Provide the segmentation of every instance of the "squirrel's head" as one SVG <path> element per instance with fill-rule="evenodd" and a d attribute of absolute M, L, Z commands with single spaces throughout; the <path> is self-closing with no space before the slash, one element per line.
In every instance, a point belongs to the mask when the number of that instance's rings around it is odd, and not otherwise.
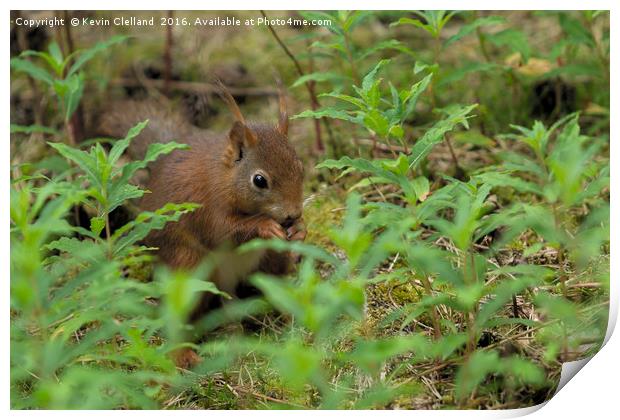
<path fill-rule="evenodd" d="M 280 91 L 280 116 L 277 126 L 251 123 L 246 123 L 232 96 L 223 88 L 223 97 L 237 118 L 228 134 L 228 145 L 224 158 L 225 164 L 230 170 L 230 176 L 235 189 L 234 196 L 236 209 L 246 214 L 251 215 L 265 214 L 287 228 L 302 216 L 303 192 L 303 165 L 288 139 L 288 118 L 283 94 Z"/>

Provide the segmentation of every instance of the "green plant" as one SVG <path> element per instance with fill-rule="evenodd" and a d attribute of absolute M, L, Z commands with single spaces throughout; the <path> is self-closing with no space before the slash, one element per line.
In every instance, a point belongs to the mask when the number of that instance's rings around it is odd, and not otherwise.
<path fill-rule="evenodd" d="M 76 51 L 64 57 L 59 46 L 56 42 L 51 42 L 47 51 L 24 51 L 20 56 L 11 59 L 11 68 L 16 71 L 24 73 L 53 90 L 57 98 L 65 124 L 68 125 L 71 118 L 80 103 L 84 91 L 85 79 L 82 67 L 98 54 L 117 44 L 126 40 L 126 36 L 115 36 L 106 41 L 101 42 L 88 49 Z M 46 66 L 37 65 L 28 58 L 39 58 Z M 71 140 L 71 130 L 67 129 L 69 135 Z M 70 142 L 75 145 L 75 138 Z"/>
<path fill-rule="evenodd" d="M 422 176 L 414 178 L 407 176 L 448 131 L 464 121 L 471 108 L 461 108 L 461 112 L 439 122 L 414 144 L 409 155 L 401 154 L 397 159 L 380 161 L 346 157 L 321 163 L 320 168 L 345 169 L 344 174 L 360 171 L 371 175 L 355 184 L 353 188 L 367 188 L 382 184 L 397 186 L 399 190 L 388 199 L 381 195 L 384 202 L 367 205 L 368 217 L 378 229 L 391 229 L 395 224 L 404 230 L 401 246 L 397 240 L 392 246 L 400 250 L 408 270 L 421 282 L 425 296 L 418 302 L 404 308 L 395 315 L 404 318 L 401 328 L 406 327 L 414 320 L 428 313 L 435 339 L 461 337 L 464 354 L 453 358 L 452 362 L 461 365 L 457 379 L 457 394 L 461 400 L 474 391 L 487 375 L 481 374 L 474 379 L 469 372 L 485 372 L 474 366 L 488 362 L 494 372 L 537 386 L 543 385 L 543 371 L 518 355 L 503 359 L 495 352 L 477 348 L 483 333 L 500 325 L 518 324 L 539 329 L 550 361 L 557 356 L 558 343 L 564 343 L 564 359 L 584 338 L 584 332 L 594 323 L 605 325 L 606 319 L 600 310 L 590 311 L 572 302 L 566 291 L 568 263 L 587 270 L 609 236 L 605 199 L 600 197 L 601 191 L 609 184 L 607 160 L 591 161 L 603 144 L 580 135 L 576 116 L 570 116 L 548 128 L 537 122 L 532 130 L 517 127 L 522 135 L 512 137 L 529 144 L 538 162 L 515 152 L 499 154 L 504 161 L 504 172 L 494 167 L 482 169 L 466 184 L 450 178 L 443 188 L 431 192 L 429 180 Z M 526 263 L 503 267 L 499 263 L 503 246 L 528 232 L 540 234 L 558 253 L 560 268 L 556 274 L 542 267 Z M 491 190 L 501 187 L 520 193 L 539 194 L 543 202 L 540 206 L 518 204 L 497 210 L 488 200 Z M 549 316 L 549 322 L 534 324 L 520 318 L 514 302 L 519 294 L 529 295 L 540 309 Z M 591 198 L 596 205 L 588 211 L 583 227 L 575 230 L 573 215 L 576 206 L 584 206 Z M 351 117 L 329 108 L 324 116 L 346 119 L 373 131 L 372 120 Z M 492 243 L 483 254 L 475 247 L 491 233 L 505 230 L 503 238 Z M 563 298 L 534 289 L 556 282 L 562 286 Z M 458 321 L 439 318 L 443 306 L 460 314 Z M 499 313 L 512 299 L 513 317 L 502 317 Z M 435 245 L 444 238 L 455 247 L 454 253 Z M 565 260 L 566 248 L 572 248 L 577 259 Z M 419 233 L 420 228 L 431 228 L 430 235 L 423 239 Z M 545 243 L 526 249 L 525 256 L 542 248 Z M 563 125 L 565 129 L 551 142 L 554 131 Z M 598 282 L 606 276 L 597 272 L 592 279 Z M 604 328 L 599 328 L 597 341 L 604 336 Z M 489 261 L 496 261 L 497 268 L 492 268 Z M 531 182 L 528 178 L 535 177 L 538 183 Z"/>
<path fill-rule="evenodd" d="M 78 166 L 77 176 L 63 181 L 63 175 L 52 181 L 40 176 L 29 176 L 11 188 L 11 373 L 12 403 L 15 408 L 47 407 L 56 408 L 75 406 L 94 408 L 119 407 L 156 408 L 156 398 L 164 385 L 182 381 L 167 353 L 182 342 L 185 320 L 200 291 L 219 293 L 214 285 L 203 280 L 208 272 L 203 269 L 195 273 L 157 274 L 155 282 L 145 283 L 126 275 L 144 259 L 139 257 L 148 249 L 136 244 L 152 230 L 160 228 L 197 207 L 192 204 L 169 204 L 154 212 L 144 212 L 111 234 L 108 214 L 128 199 L 141 196 L 144 191 L 129 183 L 132 174 L 157 156 L 183 146 L 175 143 L 152 144 L 144 160 L 117 167 L 118 156 L 147 123 L 132 128 L 126 139 L 118 140 L 107 155 L 99 143 L 86 152 L 58 143 L 51 145 Z M 79 204 L 93 206 L 99 213 L 91 219 L 90 230 L 66 222 L 70 207 Z M 157 339 L 167 333 L 168 341 L 154 347 L 149 342 L 157 333 Z M 149 302 L 161 298 L 165 303 L 158 307 Z M 105 240 L 99 236 L 104 229 L 106 233 Z"/>
<path fill-rule="evenodd" d="M 108 154 L 98 142 L 87 152 L 76 149 L 61 143 L 50 143 L 51 147 L 57 150 L 61 155 L 77 164 L 82 172 L 82 177 L 77 177 L 76 182 L 86 181 L 90 187 L 83 192 L 81 203 L 96 210 L 97 215 L 90 219 L 90 230 L 79 229 L 79 233 L 92 239 L 96 242 L 101 242 L 100 234 L 105 230 L 105 239 L 107 243 L 108 257 L 125 256 L 132 251 L 131 246 L 146 236 L 150 230 L 156 227 L 161 229 L 167 220 L 166 214 L 177 214 L 176 218 L 194 207 L 187 205 L 169 205 L 156 212 L 145 212 L 137 216 L 136 220 L 120 228 L 112 236 L 110 228 L 109 216 L 111 212 L 128 200 L 142 197 L 145 191 L 129 182 L 134 173 L 144 167 L 161 155 L 169 153 L 176 149 L 188 147 L 174 142 L 150 145 L 143 160 L 129 163 L 119 168 L 115 166 L 132 139 L 138 135 L 146 125 L 147 120 L 131 129 L 125 138 L 115 142 Z M 66 240 L 62 247 L 69 246 Z"/>

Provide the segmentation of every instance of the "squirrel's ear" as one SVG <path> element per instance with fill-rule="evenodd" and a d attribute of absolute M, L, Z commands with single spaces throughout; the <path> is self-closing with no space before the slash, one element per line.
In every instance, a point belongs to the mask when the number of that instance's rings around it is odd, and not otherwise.
<path fill-rule="evenodd" d="M 228 134 L 229 140 L 229 146 L 227 149 L 225 159 L 230 162 L 237 161 L 243 158 L 243 150 L 248 147 L 252 147 L 257 143 L 258 139 L 255 133 L 243 123 L 236 121 L 233 125 Z"/>
<path fill-rule="evenodd" d="M 228 134 L 229 144 L 226 150 L 224 158 L 227 163 L 231 165 L 235 162 L 240 160 L 243 158 L 244 150 L 249 147 L 253 146 L 257 143 L 258 139 L 255 133 L 243 123 L 236 120 Z"/>
<path fill-rule="evenodd" d="M 286 101 L 285 95 L 281 83 L 278 79 L 279 107 L 279 117 L 277 129 L 282 135 L 287 136 L 288 132 L 288 126 L 289 122 Z"/>

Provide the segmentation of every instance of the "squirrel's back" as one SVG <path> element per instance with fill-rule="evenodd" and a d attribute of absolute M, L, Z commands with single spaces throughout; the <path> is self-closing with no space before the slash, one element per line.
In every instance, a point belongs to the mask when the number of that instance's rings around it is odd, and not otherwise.
<path fill-rule="evenodd" d="M 133 159 L 143 159 L 150 143 L 163 143 L 171 141 L 175 141 L 186 144 L 208 132 L 192 125 L 180 112 L 176 111 L 166 102 L 162 104 L 151 101 L 143 101 L 128 100 L 115 103 L 108 110 L 104 112 L 99 127 L 100 134 L 116 138 L 124 138 L 129 130 L 139 122 L 149 120 L 148 124 L 137 137 L 133 139 L 128 150 Z"/>

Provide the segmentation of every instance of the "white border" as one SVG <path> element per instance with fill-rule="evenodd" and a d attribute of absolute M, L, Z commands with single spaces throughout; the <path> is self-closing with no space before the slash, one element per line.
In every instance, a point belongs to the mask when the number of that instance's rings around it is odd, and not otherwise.
<path fill-rule="evenodd" d="M 616 133 L 618 113 L 616 109 L 617 83 L 614 76 L 617 65 L 617 22 L 614 2 L 599 0 L 581 1 L 539 0 L 503 1 L 473 0 L 462 2 L 444 0 L 430 1 L 405 1 L 383 0 L 379 2 L 364 0 L 351 1 L 317 0 L 311 2 L 266 0 L 259 2 L 229 0 L 224 3 L 193 2 L 188 0 L 137 2 L 115 0 L 101 1 L 49 1 L 26 1 L 11 3 L 12 8 L 26 10 L 69 10 L 98 9 L 123 10 L 196 10 L 209 8 L 224 10 L 290 10 L 307 9 L 346 10 L 351 9 L 368 10 L 445 9 L 501 10 L 555 10 L 598 9 L 611 10 L 611 46 L 612 104 L 611 133 Z M 618 377 L 620 369 L 616 355 L 620 352 L 620 338 L 611 335 L 618 316 L 618 281 L 612 274 L 610 324 L 605 347 L 584 367 L 575 380 L 571 381 L 538 412 L 538 408 L 489 412 L 479 411 L 351 411 L 321 412 L 321 416 L 332 418 L 352 416 L 358 419 L 386 417 L 476 418 L 507 418 L 533 413 L 529 417 L 537 419 L 556 417 L 564 419 L 609 418 L 619 411 L 616 406 Z M 5 318 L 1 324 L 3 343 L 2 349 L 3 359 L 0 369 L 3 381 L 1 398 L 5 410 L 9 410 L 9 280 L 9 196 L 6 191 L 1 197 L 0 212 L 5 223 L 0 223 L 2 246 L 0 263 L 3 273 L 5 292 L 2 302 L 2 312 Z M 4 42 L 0 43 L 5 63 L 2 67 L 3 79 L 3 105 L 2 120 L 6 135 L 0 146 L 1 153 L 5 166 L 0 176 L 5 189 L 9 187 L 9 143 L 8 138 L 9 116 L 10 76 L 8 61 L 9 51 L 10 16 L 8 8 L 3 8 L 2 15 L 4 26 Z M 10 416 L 17 417 L 81 418 L 85 416 L 106 419 L 112 416 L 134 418 L 138 416 L 156 419 L 168 416 L 166 411 L 120 412 L 94 411 L 50 411 L 44 412 L 10 411 Z M 199 412 L 175 411 L 174 417 L 205 416 L 220 419 L 241 416 L 254 419 L 271 418 L 310 418 L 316 415 L 313 411 L 298 411 L 294 413 L 271 411 L 233 411 Z M 611 196 L 611 238 L 619 238 L 620 231 L 614 217 L 618 206 L 616 193 Z M 615 145 L 615 139 L 611 135 L 612 189 L 617 176 L 618 149 Z M 611 246 L 611 273 L 617 273 L 618 252 L 616 246 Z"/>

